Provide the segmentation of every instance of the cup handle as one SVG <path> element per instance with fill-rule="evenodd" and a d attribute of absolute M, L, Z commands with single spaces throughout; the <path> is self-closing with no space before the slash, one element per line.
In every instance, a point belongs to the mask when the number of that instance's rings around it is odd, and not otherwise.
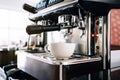
<path fill-rule="evenodd" d="M 48 46 L 50 45 L 46 44 L 44 48 L 45 52 L 51 54 L 50 51 L 49 49 L 48 51 Z"/>

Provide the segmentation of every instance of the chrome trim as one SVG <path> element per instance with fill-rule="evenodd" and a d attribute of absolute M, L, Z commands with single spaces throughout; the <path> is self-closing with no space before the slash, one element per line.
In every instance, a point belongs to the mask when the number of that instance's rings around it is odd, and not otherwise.
<path fill-rule="evenodd" d="M 112 70 L 108 69 L 108 80 L 111 80 L 111 76 L 109 75 L 111 75 L 111 71 Z"/>
<path fill-rule="evenodd" d="M 107 52 L 108 50 L 108 60 L 109 70 L 110 68 L 111 63 L 110 65 L 111 62 L 111 55 L 110 42 L 111 42 L 110 35 L 111 31 L 110 27 L 111 29 L 110 20 L 110 13 L 109 11 L 108 18 L 108 37 L 107 42 L 108 40 L 107 44 L 108 42 L 107 46 L 108 44 Z"/>
<path fill-rule="evenodd" d="M 106 43 L 107 39 L 106 41 L 107 36 L 105 35 L 107 35 L 106 31 L 107 27 L 107 21 L 106 23 L 107 20 L 105 15 L 103 18 L 103 32 L 102 30 L 103 34 L 102 32 L 103 36 L 103 39 L 102 37 L 103 41 L 103 44 L 102 49 L 103 47 L 102 51 L 103 49 L 103 69 L 106 69 L 106 63 L 107 65 L 106 61 L 107 59 L 106 58 L 107 54 L 106 49 L 107 51 L 106 47 L 107 48 L 106 44 L 108 43 Z"/>
<path fill-rule="evenodd" d="M 106 39 L 105 35 L 105 31 L 106 25 L 104 23 L 104 16 L 103 19 L 103 25 L 102 32 L 103 36 L 102 37 L 102 49 L 103 55 L 102 53 L 103 61 L 103 68 L 104 70 L 106 66 L 105 63 L 106 59 L 105 61 L 105 48 L 104 50 L 105 46 L 105 37 Z"/>
<path fill-rule="evenodd" d="M 59 78 L 61 80 L 63 80 L 63 71 L 62 73 L 63 69 L 62 71 L 63 68 L 61 63 L 60 65 L 59 72 L 60 70 L 59 75 L 60 75 Z"/>
<path fill-rule="evenodd" d="M 87 34 L 87 55 L 91 55 L 91 13 L 89 13 L 88 16 L 88 21 Z"/>
<path fill-rule="evenodd" d="M 88 74 L 88 80 L 91 80 L 91 74 Z"/>
<path fill-rule="evenodd" d="M 120 67 L 114 67 L 116 68 L 111 68 L 111 72 L 115 71 L 120 70 Z"/>
<path fill-rule="evenodd" d="M 61 62 L 63 64 L 61 65 L 68 65 L 77 64 L 90 62 L 99 61 L 101 60 L 101 57 L 97 57 L 95 58 L 89 58 L 77 59 L 70 60 L 66 61 L 68 60 L 64 61 L 60 61 L 60 62 L 58 61 L 54 62 L 56 63 L 53 62 L 53 64 L 58 64 L 58 66 Z"/>
<path fill-rule="evenodd" d="M 108 16 L 104 16 L 104 20 L 103 31 L 103 44 L 102 49 L 103 47 L 102 51 L 103 49 L 103 69 L 110 69 L 110 14 L 106 15 Z"/>

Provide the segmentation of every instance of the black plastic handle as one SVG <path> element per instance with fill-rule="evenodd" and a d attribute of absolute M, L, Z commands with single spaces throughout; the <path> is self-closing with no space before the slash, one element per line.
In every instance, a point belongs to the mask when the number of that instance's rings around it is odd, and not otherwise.
<path fill-rule="evenodd" d="M 25 3 L 23 6 L 23 9 L 29 12 L 33 13 L 37 13 L 37 9 L 34 7 L 30 5 Z"/>
<path fill-rule="evenodd" d="M 48 26 L 36 25 L 28 25 L 26 29 L 26 32 L 29 34 L 38 34 L 43 32 L 54 31 L 60 31 L 60 26 L 58 25 L 52 25 Z"/>

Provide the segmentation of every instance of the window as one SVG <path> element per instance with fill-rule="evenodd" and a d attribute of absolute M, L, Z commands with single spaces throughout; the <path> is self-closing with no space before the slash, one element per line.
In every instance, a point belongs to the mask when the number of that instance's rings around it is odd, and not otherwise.
<path fill-rule="evenodd" d="M 28 24 L 29 26 L 32 22 L 28 19 L 29 14 L 27 13 L 13 11 L 0 9 L 0 45 L 11 45 L 12 43 L 17 44 L 18 44 L 20 40 L 24 42 L 27 41 L 28 35 L 26 32 L 26 28 Z"/>

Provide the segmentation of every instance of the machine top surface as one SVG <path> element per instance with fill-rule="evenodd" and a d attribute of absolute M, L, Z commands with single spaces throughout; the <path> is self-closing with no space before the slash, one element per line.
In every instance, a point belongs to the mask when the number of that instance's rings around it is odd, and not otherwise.
<path fill-rule="evenodd" d="M 112 4 L 120 4 L 120 0 L 79 0 L 81 1 L 85 1 L 96 2 L 109 4 L 111 5 Z"/>
<path fill-rule="evenodd" d="M 107 15 L 110 10 L 113 9 L 114 9 L 118 8 L 116 9 L 120 8 L 120 0 L 79 0 L 80 5 L 84 8 L 82 9 L 86 9 L 85 10 L 90 12 L 96 15 L 102 16 Z"/>

